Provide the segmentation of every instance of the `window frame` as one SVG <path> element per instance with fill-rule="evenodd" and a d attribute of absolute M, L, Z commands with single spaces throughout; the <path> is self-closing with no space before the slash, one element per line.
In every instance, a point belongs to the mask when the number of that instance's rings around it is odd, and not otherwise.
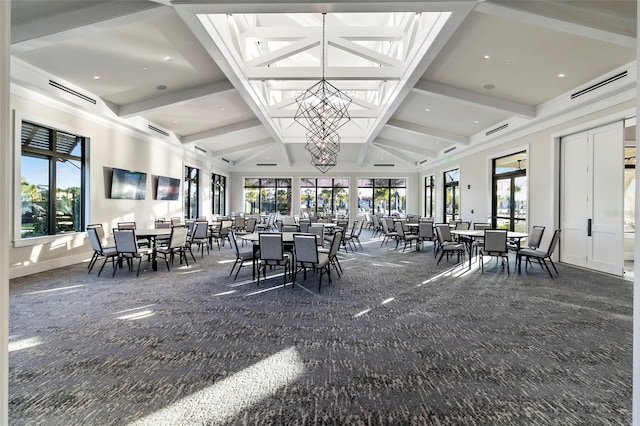
<path fill-rule="evenodd" d="M 346 213 L 343 213 L 347 218 L 350 213 L 350 179 L 346 177 L 300 177 L 300 190 L 299 197 L 301 214 L 302 212 L 302 198 L 303 190 L 314 190 L 315 194 L 315 200 L 313 208 L 313 211 L 307 211 L 308 215 L 328 214 L 334 215 L 341 214 L 337 211 L 336 204 L 336 193 L 342 191 L 346 192 L 347 197 L 346 208 Z M 319 189 L 322 190 L 331 189 L 331 204 L 329 210 L 325 209 L 321 212 L 318 212 L 318 201 Z M 318 180 L 331 180 L 331 186 L 318 186 Z M 345 181 L 347 182 L 347 186 L 336 186 L 336 180 Z M 314 186 L 303 186 L 302 181 L 314 182 Z"/>
<path fill-rule="evenodd" d="M 515 188 L 515 179 L 521 177 L 528 179 L 527 172 L 529 166 L 528 161 L 528 150 L 518 151 L 492 158 L 491 161 L 491 222 L 492 228 L 498 228 L 497 219 L 505 219 L 509 220 L 509 226 L 506 230 L 514 231 L 516 222 L 524 222 L 524 229 L 528 229 L 528 193 L 526 193 L 527 199 L 527 211 L 524 218 L 515 216 L 515 196 L 514 192 Z M 498 216 L 497 207 L 497 185 L 499 180 L 509 179 L 511 183 L 510 196 L 511 201 L 509 209 L 509 217 L 502 216 Z M 496 174 L 496 161 L 509 157 L 520 155 L 524 155 L 526 161 L 526 165 L 524 169 L 510 171 Z"/>
<path fill-rule="evenodd" d="M 183 180 L 184 186 L 183 190 L 184 202 L 183 206 L 184 210 L 184 219 L 195 219 L 199 216 L 200 208 L 200 169 L 185 164 L 184 169 L 184 176 Z M 195 186 L 195 214 L 190 210 L 192 209 L 191 202 L 191 194 L 192 186 Z M 195 177 L 191 177 L 191 172 L 195 170 L 197 172 Z"/>
<path fill-rule="evenodd" d="M 386 211 L 382 212 L 383 215 L 388 216 L 392 215 L 392 202 L 395 198 L 395 196 L 392 197 L 393 189 L 397 190 L 398 189 L 404 189 L 404 195 L 399 197 L 399 201 L 404 196 L 404 201 L 403 203 L 404 209 L 402 214 L 406 215 L 407 213 L 406 209 L 408 190 L 408 183 L 409 179 L 405 177 L 396 177 L 392 178 L 380 177 L 357 177 L 358 202 L 361 189 L 372 189 L 372 203 L 371 214 L 377 214 L 379 213 L 377 209 L 376 202 L 376 190 L 382 191 L 386 190 L 388 191 L 386 199 Z M 367 180 L 371 181 L 371 186 L 361 186 L 361 180 Z M 392 181 L 404 181 L 404 186 L 392 185 Z M 378 185 L 376 184 L 382 181 L 387 181 L 385 185 Z M 396 213 L 398 213 L 397 205 L 396 207 Z"/>
<path fill-rule="evenodd" d="M 217 215 L 226 215 L 226 203 L 227 177 L 224 175 L 213 173 L 211 175 L 211 210 L 212 214 Z M 220 187 L 221 189 L 220 193 L 217 193 L 217 191 Z"/>
<path fill-rule="evenodd" d="M 425 187 L 424 212 L 424 216 L 427 217 L 435 218 L 436 197 L 435 184 L 435 175 L 431 175 L 425 176 Z"/>
<path fill-rule="evenodd" d="M 243 177 L 243 209 L 246 214 L 259 214 L 278 213 L 286 215 L 290 215 L 292 211 L 292 204 L 293 178 L 289 177 Z M 258 212 L 247 211 L 247 205 L 246 192 L 248 188 L 257 189 L 257 199 L 256 203 L 258 207 Z M 273 189 L 273 199 L 274 211 L 272 212 L 261 211 L 260 207 L 262 204 L 262 197 L 267 195 L 265 191 Z M 282 191 L 288 192 L 288 198 L 287 203 L 280 203 L 278 198 L 282 195 Z M 247 180 L 253 180 L 257 181 L 257 185 L 247 185 Z M 278 207 L 280 205 L 284 205 L 287 207 L 285 212 L 280 211 Z M 289 181 L 289 185 L 279 185 L 279 182 Z M 274 181 L 274 184 L 270 184 L 266 181 Z"/>
<path fill-rule="evenodd" d="M 456 205 L 456 192 L 460 198 L 460 166 L 452 169 L 447 170 L 442 173 L 443 179 L 443 211 L 443 223 L 449 223 L 453 221 L 460 220 L 460 209 L 461 199 Z M 452 196 L 453 210 L 451 215 L 447 215 L 447 198 L 448 188 L 452 188 Z M 457 178 L 459 180 L 447 182 L 447 173 L 454 172 L 452 171 L 456 171 L 458 175 Z"/>
<path fill-rule="evenodd" d="M 48 180 L 49 194 L 47 220 L 48 234 L 26 237 L 22 237 L 22 196 L 21 179 L 16 179 L 14 188 L 16 196 L 14 198 L 14 232 L 13 243 L 14 247 L 22 247 L 45 243 L 84 233 L 89 213 L 89 208 L 88 204 L 90 187 L 88 183 L 90 137 L 84 135 L 71 127 L 33 117 L 29 117 L 16 110 L 14 117 L 14 141 L 16 148 L 14 152 L 14 167 L 16 176 L 22 176 L 22 156 L 45 159 L 49 163 Z M 67 163 L 69 159 L 79 163 L 80 189 L 79 213 L 75 215 L 78 219 L 77 230 L 56 233 L 56 217 L 57 175 L 58 163 Z M 36 148 L 22 145 L 22 132 L 24 123 L 49 131 L 49 149 Z M 57 133 L 62 133 L 80 139 L 80 155 L 57 152 Z"/>

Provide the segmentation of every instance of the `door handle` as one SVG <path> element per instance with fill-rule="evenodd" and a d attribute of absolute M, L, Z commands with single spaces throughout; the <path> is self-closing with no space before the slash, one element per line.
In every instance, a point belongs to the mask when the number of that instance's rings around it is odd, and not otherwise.
<path fill-rule="evenodd" d="M 592 219 L 590 218 L 588 219 L 587 228 L 587 232 L 589 237 L 592 236 Z"/>

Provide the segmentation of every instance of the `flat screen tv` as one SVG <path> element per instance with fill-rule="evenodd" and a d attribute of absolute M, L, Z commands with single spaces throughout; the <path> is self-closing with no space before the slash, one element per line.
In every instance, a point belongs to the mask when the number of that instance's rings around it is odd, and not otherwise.
<path fill-rule="evenodd" d="M 178 200 L 180 193 L 180 179 L 163 176 L 158 176 L 157 188 L 156 195 L 156 200 Z"/>
<path fill-rule="evenodd" d="M 114 168 L 113 171 L 111 183 L 111 198 L 116 199 L 145 199 L 146 193 L 146 173 L 139 172 Z"/>

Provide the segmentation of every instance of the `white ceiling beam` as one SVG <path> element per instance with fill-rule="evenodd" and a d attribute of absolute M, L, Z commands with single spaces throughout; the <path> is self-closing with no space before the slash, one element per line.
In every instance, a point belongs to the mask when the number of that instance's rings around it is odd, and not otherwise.
<path fill-rule="evenodd" d="M 237 166 L 245 163 L 252 160 L 261 155 L 262 155 L 269 150 L 273 149 L 273 144 L 269 144 L 260 149 L 261 148 L 257 148 L 247 155 L 243 156 L 240 160 L 235 161 L 235 165 Z"/>
<path fill-rule="evenodd" d="M 355 81 L 364 80 L 397 80 L 401 78 L 401 68 L 393 67 L 333 67 L 329 66 L 325 68 L 325 80 Z M 263 67 L 261 68 L 250 68 L 246 70 L 246 77 L 250 80 L 320 80 L 322 77 L 322 69 L 318 67 Z"/>
<path fill-rule="evenodd" d="M 356 164 L 358 168 L 359 167 L 362 167 L 364 164 L 369 145 L 370 144 L 366 143 L 361 146 Z"/>
<path fill-rule="evenodd" d="M 367 91 L 378 91 L 380 88 L 381 82 L 376 80 L 372 81 L 356 81 L 353 80 L 349 81 L 331 81 L 331 83 L 339 89 L 344 91 L 351 90 L 362 92 Z M 287 91 L 306 90 L 310 85 L 308 81 L 296 81 L 292 80 L 282 81 L 277 81 L 273 80 L 267 82 L 269 89 L 273 91 Z"/>
<path fill-rule="evenodd" d="M 133 116 L 138 115 L 165 107 L 191 101 L 197 99 L 212 96 L 234 90 L 236 90 L 228 80 L 224 80 L 214 83 L 186 89 L 159 96 L 139 102 L 123 105 L 118 108 L 118 115 L 123 118 L 127 118 Z"/>
<path fill-rule="evenodd" d="M 409 157 L 405 154 L 398 151 L 392 147 L 380 144 L 376 142 L 371 143 L 381 150 L 398 159 L 414 167 L 415 167 L 417 163 L 415 159 Z"/>
<path fill-rule="evenodd" d="M 331 46 L 364 59 L 386 67 L 402 68 L 402 62 L 392 57 L 353 42 L 331 34 L 327 36 L 327 42 L 328 46 Z"/>
<path fill-rule="evenodd" d="M 476 11 L 549 29 L 618 45 L 630 48 L 636 48 L 636 38 L 575 23 L 576 16 L 583 16 L 587 22 L 596 19 L 602 19 L 602 15 L 594 15 L 592 12 L 572 6 L 566 6 L 559 3 L 552 3 L 557 14 L 552 18 L 535 13 L 498 4 L 487 2 L 479 2 L 475 10 Z M 613 27 L 622 28 L 635 25 L 635 21 L 626 20 L 607 15 L 606 20 L 610 22 L 618 21 L 611 26 Z M 563 10 L 562 14 L 567 16 L 567 20 L 557 18 L 559 10 Z"/>
<path fill-rule="evenodd" d="M 376 138 L 373 142 L 376 146 L 401 150 L 415 153 L 434 158 L 437 157 L 437 151 L 430 150 L 419 146 L 410 145 L 403 143 L 395 141 L 391 141 L 379 138 Z"/>
<path fill-rule="evenodd" d="M 291 156 L 289 149 L 287 144 L 279 144 L 281 147 L 283 155 L 283 160 L 285 161 L 286 165 L 290 167 L 292 165 Z"/>
<path fill-rule="evenodd" d="M 439 96 L 469 105 L 487 108 L 504 113 L 504 112 L 525 118 L 535 118 L 537 109 L 533 106 L 516 103 L 492 97 L 450 86 L 425 80 L 419 80 L 412 90 L 416 93 Z"/>
<path fill-rule="evenodd" d="M 317 39 L 307 38 L 306 39 L 298 41 L 263 55 L 250 61 L 246 62 L 246 69 L 264 67 L 270 65 L 315 47 L 320 44 Z"/>
<path fill-rule="evenodd" d="M 89 35 L 156 17 L 174 14 L 173 8 L 147 2 L 111 1 L 97 4 L 89 7 L 79 8 L 67 13 L 51 16 L 45 19 L 30 22 L 12 27 L 12 44 L 11 48 L 13 52 L 27 51 L 48 46 L 50 44 L 78 37 L 85 37 Z"/>
<path fill-rule="evenodd" d="M 221 157 L 242 151 L 249 150 L 262 147 L 268 144 L 272 144 L 274 139 L 268 138 L 266 139 L 260 140 L 240 145 L 235 145 L 231 147 L 223 149 L 212 151 L 211 154 L 216 157 Z"/>
<path fill-rule="evenodd" d="M 470 138 L 465 136 L 459 135 L 428 127 L 392 118 L 386 122 L 386 126 L 413 133 L 437 139 L 450 143 L 458 143 L 466 145 L 470 145 Z"/>
<path fill-rule="evenodd" d="M 241 131 L 260 126 L 262 125 L 260 121 L 257 118 L 248 120 L 227 125 L 201 132 L 183 136 L 182 141 L 183 144 L 194 143 L 203 140 L 218 137 L 229 133 Z"/>
<path fill-rule="evenodd" d="M 287 109 L 271 109 L 270 107 L 269 112 L 271 118 L 291 118 L 293 119 L 297 111 L 297 108 Z M 350 110 L 348 111 L 350 118 L 376 118 L 379 113 L 377 109 L 375 110 L 364 109 L 362 110 Z"/>

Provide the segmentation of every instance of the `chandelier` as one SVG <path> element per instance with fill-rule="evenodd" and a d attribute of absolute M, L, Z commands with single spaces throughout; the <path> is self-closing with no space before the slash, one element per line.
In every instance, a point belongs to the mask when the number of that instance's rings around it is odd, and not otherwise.
<path fill-rule="evenodd" d="M 322 13 L 322 79 L 296 98 L 298 110 L 293 119 L 307 129 L 305 148 L 311 153 L 311 164 L 324 173 L 337 164 L 337 154 L 340 149 L 340 137 L 337 131 L 349 121 L 348 107 L 352 101 L 350 97 L 325 80 L 324 70 L 325 46 L 325 22 L 326 14 Z"/>

